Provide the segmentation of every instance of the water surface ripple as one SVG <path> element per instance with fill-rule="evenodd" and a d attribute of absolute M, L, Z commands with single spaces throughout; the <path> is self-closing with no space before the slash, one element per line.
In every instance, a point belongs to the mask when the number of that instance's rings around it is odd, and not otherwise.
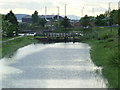
<path fill-rule="evenodd" d="M 5 88 L 105 88 L 106 86 L 105 81 L 102 76 L 100 70 L 102 69 L 94 65 L 90 57 L 90 46 L 89 48 L 88 44 L 82 43 L 54 43 L 52 44 L 32 44 L 19 49 L 17 51 L 12 57 L 8 58 L 4 58 L 0 61 L 0 65 L 2 62 L 2 72 L 0 72 L 0 75 L 2 75 L 2 87 Z"/>

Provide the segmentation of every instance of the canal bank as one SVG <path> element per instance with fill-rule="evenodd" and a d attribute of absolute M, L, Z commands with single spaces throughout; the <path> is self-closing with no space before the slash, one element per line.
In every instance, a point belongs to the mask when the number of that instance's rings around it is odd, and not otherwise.
<path fill-rule="evenodd" d="M 108 80 L 108 87 L 113 88 L 118 88 L 119 86 L 119 78 L 118 69 L 120 66 L 120 58 L 118 56 L 119 52 L 118 54 L 118 28 L 116 27 L 112 28 L 112 29 L 112 33 L 110 30 L 111 30 L 109 27 L 102 27 L 96 28 L 96 27 L 89 31 L 89 32 L 85 38 L 82 42 L 88 43 L 89 44 L 91 48 L 91 52 L 90 52 L 92 60 L 97 66 L 103 67 L 102 72 L 103 76 Z M 94 32 L 95 31 L 97 32 Z"/>
<path fill-rule="evenodd" d="M 33 43 L 34 43 L 38 41 L 34 39 L 34 37 L 29 36 L 25 36 L 23 37 L 14 39 L 9 41 L 9 40 L 5 42 L 2 43 L 2 47 L 0 47 L 2 49 L 2 53 L 1 51 L 2 55 L 1 59 L 3 57 L 7 57 L 11 56 L 14 52 L 20 48 L 30 44 Z"/>
<path fill-rule="evenodd" d="M 86 43 L 88 43 L 91 47 L 91 53 L 90 51 L 92 61 L 99 67 L 99 66 L 102 67 L 103 67 L 102 72 L 102 73 L 105 79 L 106 78 L 108 81 L 108 87 L 111 88 L 118 88 L 119 85 L 118 76 L 119 78 L 118 74 L 119 76 L 118 71 L 118 67 L 119 69 L 118 64 L 120 62 L 116 61 L 118 60 L 118 52 L 117 54 L 118 49 L 113 47 L 112 45 L 113 48 L 109 48 L 109 49 L 104 46 L 106 44 L 100 44 L 102 43 L 98 41 L 94 41 L 92 40 L 90 41 L 86 41 Z"/>

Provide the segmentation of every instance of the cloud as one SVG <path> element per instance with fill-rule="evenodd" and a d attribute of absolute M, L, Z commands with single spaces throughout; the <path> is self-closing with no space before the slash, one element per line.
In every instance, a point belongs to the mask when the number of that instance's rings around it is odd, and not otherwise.
<path fill-rule="evenodd" d="M 4 9 L 8 9 L 8 8 L 12 9 L 21 8 L 30 9 L 31 10 L 40 9 L 40 10 L 44 8 L 45 6 L 52 7 L 54 6 L 52 2 L 39 2 L 41 3 L 37 2 L 29 2 L 25 3 L 21 2 L 17 3 L 19 2 L 15 3 L 14 3 L 10 2 L 12 3 L 5 3 L 0 6 Z"/>
<path fill-rule="evenodd" d="M 60 9 L 60 14 L 63 15 L 64 15 L 65 9 L 64 11 L 65 7 L 64 9 L 65 4 L 67 4 L 67 14 L 70 15 L 76 15 L 81 16 L 82 7 L 85 7 L 84 12 L 84 14 L 92 15 L 92 10 L 94 7 L 94 11 L 95 15 L 99 14 L 100 13 L 104 13 L 107 9 L 108 11 L 108 1 L 109 1 L 113 2 L 111 3 L 111 7 L 112 9 L 117 8 L 117 7 L 116 3 L 117 5 L 118 0 L 100 0 L 102 1 L 94 0 L 62 0 L 64 1 L 58 0 L 0 0 L 0 6 L 1 10 L 0 8 L 1 13 L 5 13 L 10 12 L 8 11 L 12 9 L 14 12 L 15 13 L 19 13 L 32 14 L 36 9 L 39 13 L 40 14 L 44 14 L 45 10 L 45 6 L 47 6 L 47 13 L 50 14 L 57 14 L 57 8 L 59 5 Z"/>

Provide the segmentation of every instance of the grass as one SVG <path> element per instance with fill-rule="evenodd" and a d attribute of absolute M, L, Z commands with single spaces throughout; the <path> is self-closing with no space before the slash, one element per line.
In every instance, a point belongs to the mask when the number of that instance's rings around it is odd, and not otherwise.
<path fill-rule="evenodd" d="M 48 38 L 45 36 L 35 36 L 35 38 Z"/>
<path fill-rule="evenodd" d="M 2 36 L 2 41 L 4 41 L 14 38 L 12 37 L 5 37 L 3 38 Z"/>
<path fill-rule="evenodd" d="M 99 28 L 101 27 L 96 27 L 92 29 L 88 32 L 87 31 L 87 35 L 86 35 L 84 40 L 83 41 L 87 42 L 91 47 L 91 57 L 94 63 L 98 66 L 99 66 L 103 67 L 102 72 L 103 76 L 108 80 L 108 87 L 113 88 L 118 88 L 119 84 L 118 86 L 118 69 L 120 66 L 120 59 L 118 57 L 118 28 L 114 27 L 112 31 L 113 32 L 111 32 L 109 27 L 105 27 Z M 86 31 L 83 32 L 86 33 Z"/>
<path fill-rule="evenodd" d="M 6 42 L 2 44 L 2 57 L 6 57 L 5 56 L 7 57 L 11 55 L 18 49 L 19 49 L 19 48 L 32 43 L 36 42 L 35 38 L 34 40 L 33 37 L 29 36 L 27 36 L 25 37 L 17 38 L 17 39 Z"/>
<path fill-rule="evenodd" d="M 84 29 L 82 28 L 65 28 L 67 29 L 63 28 L 58 28 L 60 29 L 57 29 L 53 32 L 58 33 L 66 33 L 76 31 L 82 31 Z"/>

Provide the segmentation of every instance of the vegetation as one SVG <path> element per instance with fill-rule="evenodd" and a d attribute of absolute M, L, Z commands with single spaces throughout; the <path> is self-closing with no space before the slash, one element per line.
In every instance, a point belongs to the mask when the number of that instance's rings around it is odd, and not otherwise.
<path fill-rule="evenodd" d="M 24 37 L 18 38 L 17 39 L 5 42 L 2 44 L 2 47 L 1 46 L 0 49 L 2 48 L 2 58 L 3 57 L 12 55 L 15 51 L 21 47 L 22 47 L 29 44 L 37 42 L 35 39 L 34 40 L 32 36 L 28 36 Z"/>
<path fill-rule="evenodd" d="M 29 30 L 34 30 L 45 29 L 45 24 L 48 22 L 43 18 L 39 18 L 38 13 L 36 10 L 32 15 L 32 23 L 19 23 L 19 26 L 20 30 L 28 29 Z"/>
<path fill-rule="evenodd" d="M 110 12 L 110 14 L 113 24 L 118 24 L 119 18 L 118 20 L 119 10 L 114 10 Z"/>
<path fill-rule="evenodd" d="M 106 16 L 103 14 L 101 14 L 97 16 L 95 21 L 95 25 L 98 26 L 108 26 L 109 24 L 108 25 L 108 20 Z"/>
<path fill-rule="evenodd" d="M 63 20 L 62 20 L 60 25 L 66 29 L 67 28 L 71 27 L 71 25 L 69 20 L 66 15 Z"/>
<path fill-rule="evenodd" d="M 38 23 L 39 17 L 38 16 L 38 12 L 36 10 L 33 15 L 32 13 L 32 23 L 34 24 Z"/>
<path fill-rule="evenodd" d="M 82 27 L 93 26 L 111 26 L 117 24 L 118 24 L 118 19 L 119 21 L 118 17 L 119 13 L 118 15 L 119 11 L 120 10 L 113 10 L 110 12 L 106 12 L 103 14 L 97 15 L 97 17 L 87 16 L 86 14 L 82 19 L 81 17 L 80 22 L 82 26 Z"/>
<path fill-rule="evenodd" d="M 45 25 L 47 22 L 45 19 L 41 18 L 40 17 L 38 24 L 42 26 L 43 27 L 45 27 Z"/>
<path fill-rule="evenodd" d="M 80 22 L 83 28 L 84 27 L 93 26 L 94 21 L 94 17 L 85 15 L 86 16 L 82 18 L 81 17 Z"/>
<path fill-rule="evenodd" d="M 120 66 L 120 58 L 118 55 L 118 33 L 118 28 L 116 27 L 113 28 L 112 32 L 110 31 L 110 27 L 102 27 L 84 28 L 71 28 L 71 25 L 69 20 L 66 16 L 60 23 L 60 26 L 62 26 L 54 31 L 55 32 L 68 32 L 79 31 L 83 33 L 84 34 L 83 38 L 82 36 L 83 42 L 89 43 L 89 44 L 91 47 L 91 57 L 94 63 L 98 66 L 99 66 L 103 67 L 102 71 L 103 75 L 108 81 L 109 82 L 108 86 L 111 87 L 115 87 L 115 88 L 119 86 L 118 83 L 118 69 Z M 117 13 L 120 13 L 120 10 L 113 10 L 113 11 L 109 13 L 101 14 L 99 16 L 95 17 L 87 16 L 87 15 L 80 20 L 82 27 L 93 26 L 106 26 L 110 25 L 111 26 L 114 24 L 118 24 L 120 20 L 118 22 L 118 20 L 120 17 Z M 15 51 L 19 48 L 29 44 L 32 43 L 36 42 L 37 41 L 32 38 L 34 37 L 21 37 L 23 38 L 18 38 L 14 40 L 6 42 L 4 42 L 2 46 L 0 44 L 0 50 L 2 50 L 2 57 L 11 55 Z M 0 20 L 2 20 L 3 28 L 3 35 L 7 34 L 5 35 L 9 38 L 3 38 L 3 40 L 6 40 L 10 38 L 8 37 L 14 37 L 14 31 L 16 36 L 18 33 L 18 23 L 14 14 L 11 10 L 6 16 L 2 15 L 3 19 L 3 21 L 0 17 Z M 33 15 L 32 13 L 32 24 L 28 24 L 26 23 L 20 24 L 21 28 L 28 29 L 37 29 L 44 28 L 45 25 L 47 21 L 45 19 L 41 19 L 38 17 L 38 13 L 36 10 Z M 43 36 L 36 36 L 36 38 L 46 38 Z M 57 26 L 57 24 L 59 23 L 55 22 Z M 109 16 L 111 17 L 108 17 Z M 120 28 L 119 29 L 120 31 Z"/>
<path fill-rule="evenodd" d="M 12 9 L 8 14 L 4 16 L 3 14 L 2 20 L 3 34 L 3 36 L 11 37 L 19 35 L 18 34 L 18 23 L 16 18 L 13 12 L 12 13 Z"/>
<path fill-rule="evenodd" d="M 2 41 L 2 14 L 0 14 L 0 42 Z M 0 57 L 1 59 L 2 55 L 2 49 L 1 46 L 2 48 L 2 43 L 0 43 Z"/>
<path fill-rule="evenodd" d="M 84 40 L 82 40 L 90 44 L 91 48 L 91 57 L 94 63 L 98 66 L 99 66 L 103 67 L 102 71 L 103 75 L 108 81 L 109 82 L 108 87 L 117 88 L 119 86 L 118 83 L 118 69 L 120 66 L 120 58 L 118 58 L 118 28 L 116 27 L 114 27 L 112 32 L 111 32 L 109 27 L 96 27 L 88 31 L 86 30 L 83 32 L 87 34 L 84 36 Z"/>
<path fill-rule="evenodd" d="M 67 29 L 63 28 L 59 28 L 57 29 L 53 32 L 60 33 L 65 33 L 77 31 L 80 32 L 78 31 L 83 31 L 85 29 L 81 28 L 65 28 Z"/>

